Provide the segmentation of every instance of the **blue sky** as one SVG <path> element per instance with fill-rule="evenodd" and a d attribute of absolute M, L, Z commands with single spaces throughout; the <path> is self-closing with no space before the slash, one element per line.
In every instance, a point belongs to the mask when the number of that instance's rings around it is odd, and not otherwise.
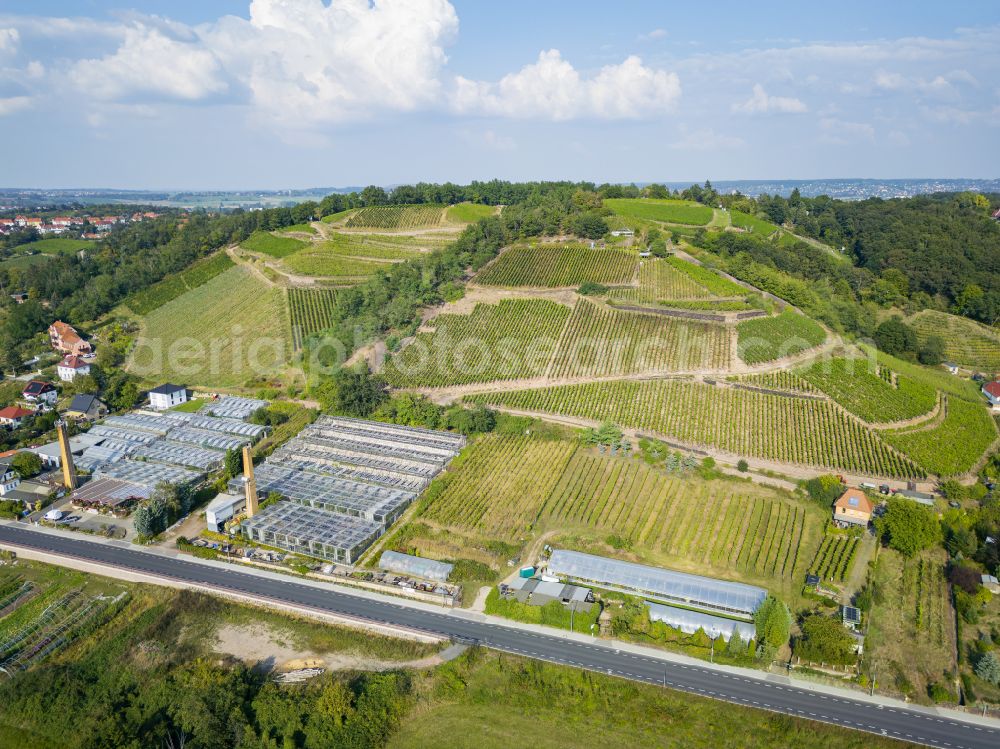
<path fill-rule="evenodd" d="M 851 177 L 1000 177 L 1000 5 L 994 2 L 844 3 L 830 5 L 787 3 L 545 2 L 518 0 L 496 3 L 437 0 L 173 0 L 5 0 L 0 7 L 0 132 L 6 145 L 0 184 L 27 187 L 218 188 L 331 186 L 444 180 L 561 178 L 618 181 Z"/>

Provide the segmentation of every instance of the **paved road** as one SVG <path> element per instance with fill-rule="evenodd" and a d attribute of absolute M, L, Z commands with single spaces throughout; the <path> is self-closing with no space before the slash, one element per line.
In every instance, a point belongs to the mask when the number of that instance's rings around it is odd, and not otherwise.
<path fill-rule="evenodd" d="M 234 569 L 225 568 L 21 528 L 0 525 L 0 544 L 8 544 L 219 589 L 450 637 L 465 642 L 478 642 L 495 649 L 659 685 L 725 701 L 797 716 L 945 749 L 996 749 L 1000 744 L 1000 730 L 987 725 L 978 725 L 920 709 L 878 705 L 799 687 L 780 677 L 757 677 L 693 665 L 680 664 L 622 650 L 598 641 L 576 641 L 544 633 L 473 620 L 444 610 L 435 611 L 361 597 L 294 582 L 263 577 Z"/>

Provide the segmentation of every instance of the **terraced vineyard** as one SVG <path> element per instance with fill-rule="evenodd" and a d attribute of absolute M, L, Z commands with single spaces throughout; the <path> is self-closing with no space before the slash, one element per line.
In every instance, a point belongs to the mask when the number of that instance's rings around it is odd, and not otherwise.
<path fill-rule="evenodd" d="M 441 248 L 454 240 L 455 235 L 450 233 L 431 233 L 414 236 L 377 234 L 343 233 L 337 232 L 329 235 L 327 240 L 310 247 L 307 251 L 314 254 L 328 253 L 334 255 L 367 259 L 403 260 L 419 256 L 431 250 Z"/>
<path fill-rule="evenodd" d="M 882 435 L 885 441 L 907 454 L 928 473 L 946 476 L 963 474 L 972 469 L 997 437 L 996 425 L 987 410 L 981 403 L 972 403 L 950 395 L 944 405 L 947 414 L 941 423 L 930 428 L 917 426 L 910 429 L 883 431 Z"/>
<path fill-rule="evenodd" d="M 216 276 L 234 267 L 234 263 L 225 252 L 218 252 L 206 258 L 198 261 L 179 273 L 171 275 L 159 282 L 141 291 L 134 293 L 126 299 L 125 305 L 136 314 L 145 315 L 170 301 L 207 282 Z"/>
<path fill-rule="evenodd" d="M 844 582 L 850 574 L 860 541 L 856 536 L 852 536 L 837 534 L 827 534 L 809 568 L 810 572 L 818 576 L 823 580 L 834 582 Z"/>
<path fill-rule="evenodd" d="M 292 334 L 293 346 L 295 350 L 301 349 L 303 340 L 309 335 L 330 327 L 332 319 L 331 317 L 337 294 L 336 289 L 315 289 L 291 287 L 288 291 L 289 312 Z"/>
<path fill-rule="evenodd" d="M 688 276 L 701 286 L 708 290 L 711 295 L 722 297 L 746 297 L 750 292 L 746 288 L 716 273 L 708 268 L 688 262 L 673 256 L 665 259 L 672 267 Z"/>
<path fill-rule="evenodd" d="M 794 392 L 800 392 L 814 394 L 819 392 L 811 383 L 791 371 L 784 370 L 780 371 L 733 376 L 726 378 L 731 381 L 765 389 Z"/>
<path fill-rule="evenodd" d="M 624 302 L 654 304 L 661 300 L 707 299 L 713 296 L 711 292 L 693 279 L 690 275 L 675 268 L 665 260 L 658 258 L 641 260 L 638 273 L 639 287 L 613 288 L 609 294 L 609 298 Z"/>
<path fill-rule="evenodd" d="M 261 253 L 277 258 L 284 258 L 308 246 L 308 242 L 293 237 L 283 236 L 277 236 L 269 232 L 257 231 L 241 243 L 241 247 L 250 251 Z"/>
<path fill-rule="evenodd" d="M 570 314 L 569 307 L 546 300 L 532 299 L 509 299 L 496 305 L 478 304 L 471 315 L 443 314 L 434 319 L 435 333 L 418 333 L 416 340 L 387 362 L 382 372 L 388 382 L 396 387 L 441 386 L 541 376 L 545 373 L 560 333 Z"/>
<path fill-rule="evenodd" d="M 706 226 L 713 218 L 713 212 L 710 207 L 691 201 L 660 199 L 638 199 L 624 198 L 622 199 L 606 199 L 603 204 L 618 215 L 640 219 L 700 226 Z"/>
<path fill-rule="evenodd" d="M 293 272 L 302 275 L 318 277 L 327 277 L 345 283 L 358 281 L 390 267 L 392 261 L 353 258 L 331 253 L 320 248 L 315 251 L 311 249 L 303 250 L 283 259 L 283 264 Z"/>
<path fill-rule="evenodd" d="M 477 274 L 475 282 L 486 286 L 571 287 L 590 282 L 608 285 L 621 285 L 631 282 L 638 260 L 637 254 L 631 251 L 615 249 L 591 249 L 587 244 L 545 244 L 531 247 L 513 247 L 507 250 Z"/>
<path fill-rule="evenodd" d="M 558 532 L 560 545 L 599 543 L 610 534 L 642 558 L 682 569 L 715 570 L 721 574 L 788 586 L 798 582 L 819 544 L 825 513 L 819 508 L 763 488 L 679 477 L 639 460 L 611 456 L 567 442 L 525 437 L 490 435 L 479 439 L 469 448 L 462 462 L 446 476 L 444 490 L 421 509 L 421 518 L 462 537 L 496 539 L 517 545 L 530 533 Z"/>
<path fill-rule="evenodd" d="M 399 205 L 369 206 L 356 210 L 343 225 L 348 228 L 401 229 L 427 228 L 437 226 L 441 224 L 445 206 L 436 204 L 421 204 L 417 205 Z"/>
<path fill-rule="evenodd" d="M 553 377 L 605 376 L 678 371 L 707 368 L 719 370 L 730 365 L 730 338 L 728 330 L 722 325 L 681 320 L 657 315 L 615 310 L 581 297 L 575 307 L 559 346 L 552 372 Z"/>
<path fill-rule="evenodd" d="M 820 361 L 798 372 L 803 378 L 828 395 L 845 408 L 869 423 L 885 423 L 906 420 L 931 412 L 936 404 L 936 391 L 931 387 L 902 376 L 897 376 L 895 387 L 880 374 L 888 370 L 883 367 L 879 373 L 872 372 L 868 359 L 850 359 L 839 358 Z"/>
<path fill-rule="evenodd" d="M 948 359 L 964 365 L 989 371 L 1000 371 L 1000 331 L 978 323 L 969 319 L 933 310 L 920 311 L 907 321 L 914 329 L 922 345 L 931 336 L 940 336 L 945 344 L 945 354 Z"/>
<path fill-rule="evenodd" d="M 469 401 L 527 411 L 557 414 L 600 422 L 611 421 L 625 427 L 647 430 L 687 443 L 722 450 L 739 456 L 811 465 L 872 476 L 907 478 L 923 476 L 923 472 L 910 461 L 891 451 L 878 435 L 855 421 L 830 402 L 787 397 L 728 387 L 716 387 L 698 382 L 671 380 L 607 382 L 485 394 L 470 397 Z"/>
<path fill-rule="evenodd" d="M 804 316 L 789 310 L 785 310 L 777 316 L 748 320 L 738 324 L 739 356 L 746 363 L 752 365 L 791 356 L 822 344 L 826 338 L 826 333 L 819 324 Z"/>

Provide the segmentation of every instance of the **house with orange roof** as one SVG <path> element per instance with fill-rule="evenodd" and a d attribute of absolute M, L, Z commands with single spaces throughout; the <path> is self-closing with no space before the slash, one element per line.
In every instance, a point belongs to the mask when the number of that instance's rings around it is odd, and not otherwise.
<path fill-rule="evenodd" d="M 862 490 L 854 488 L 848 488 L 835 502 L 833 508 L 833 519 L 840 527 L 860 526 L 866 528 L 871 520 L 874 509 L 873 503 Z"/>
<path fill-rule="evenodd" d="M 58 320 L 49 327 L 50 344 L 55 350 L 65 354 L 80 356 L 91 353 L 92 349 L 90 343 L 82 339 L 74 328 L 66 323 Z"/>

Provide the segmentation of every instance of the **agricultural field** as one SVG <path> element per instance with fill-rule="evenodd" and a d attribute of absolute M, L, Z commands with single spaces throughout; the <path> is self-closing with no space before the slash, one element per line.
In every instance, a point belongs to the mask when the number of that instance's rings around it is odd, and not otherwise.
<path fill-rule="evenodd" d="M 404 230 L 409 229 L 428 228 L 441 225 L 445 207 L 437 204 L 420 204 L 416 205 L 397 205 L 369 206 L 356 210 L 343 225 L 347 228 Z"/>
<path fill-rule="evenodd" d="M 597 422 L 612 421 L 624 427 L 646 430 L 689 444 L 718 449 L 737 456 L 802 464 L 878 477 L 919 478 L 924 472 L 910 461 L 892 451 L 879 435 L 852 419 L 829 401 L 791 397 L 681 380 L 658 380 L 591 383 L 469 396 L 469 401 L 524 411 L 557 414 Z"/>
<path fill-rule="evenodd" d="M 170 380 L 211 387 L 229 387 L 242 385 L 249 377 L 280 374 L 290 354 L 288 335 L 289 326 L 284 291 L 266 284 L 246 268 L 239 266 L 231 268 L 147 314 L 128 367 L 131 372 L 145 379 Z"/>
<path fill-rule="evenodd" d="M 617 214 L 627 217 L 671 223 L 676 223 L 699 226 L 705 226 L 713 219 L 713 212 L 711 207 L 690 201 L 659 199 L 640 199 L 622 198 L 622 199 L 605 199 L 603 204 Z"/>
<path fill-rule="evenodd" d="M 284 258 L 308 246 L 307 242 L 296 238 L 284 236 L 277 236 L 269 232 L 257 231 L 241 243 L 241 247 L 249 251 L 261 253 L 277 258 Z"/>
<path fill-rule="evenodd" d="M 826 332 L 819 324 L 805 316 L 787 309 L 776 316 L 748 320 L 738 324 L 738 350 L 740 358 L 750 366 L 790 356 L 820 345 L 826 340 Z"/>
<path fill-rule="evenodd" d="M 441 314 L 433 320 L 434 332 L 418 333 L 414 341 L 386 363 L 381 373 L 391 385 L 398 387 L 434 387 L 540 376 L 544 374 L 552 357 L 557 340 L 570 314 L 569 307 L 550 301 L 537 299 L 507 299 L 495 305 L 478 304 L 470 315 Z"/>
<path fill-rule="evenodd" d="M 335 289 L 309 288 L 290 287 L 287 292 L 293 346 L 295 350 L 300 350 L 304 339 L 309 335 L 328 328 L 332 320 L 331 316 L 337 293 Z"/>
<path fill-rule="evenodd" d="M 948 397 L 944 403 L 945 417 L 940 423 L 927 426 L 918 425 L 909 429 L 889 430 L 881 433 L 884 440 L 908 455 L 928 473 L 944 476 L 960 475 L 969 471 L 975 466 L 989 447 L 997 438 L 997 428 L 987 409 L 980 403 L 971 403 L 956 397 Z"/>
<path fill-rule="evenodd" d="M 769 236 L 779 229 L 776 225 L 768 221 L 746 213 L 736 210 L 730 210 L 732 226 L 763 236 Z"/>
<path fill-rule="evenodd" d="M 901 693 L 921 703 L 928 703 L 927 685 L 935 681 L 944 683 L 953 690 L 951 679 L 946 674 L 955 670 L 955 616 L 945 575 L 946 553 L 939 547 L 908 560 L 893 550 L 882 550 L 879 555 L 874 580 L 881 595 L 876 597 L 866 641 L 866 658 L 878 663 L 878 678 L 881 688 Z"/>
<path fill-rule="evenodd" d="M 884 367 L 898 375 L 936 390 L 955 395 L 967 400 L 982 403 L 982 397 L 979 385 L 972 380 L 956 377 L 939 367 L 930 368 L 894 357 L 861 342 L 858 346 L 869 360 L 875 360 L 880 368 Z"/>
<path fill-rule="evenodd" d="M 222 273 L 234 267 L 234 263 L 225 252 L 219 252 L 198 261 L 179 273 L 168 276 L 159 282 L 133 294 L 125 300 L 124 305 L 137 315 L 145 315 L 170 301 L 203 284 Z"/>
<path fill-rule="evenodd" d="M 710 294 L 719 297 L 745 297 L 750 293 L 748 289 L 726 278 L 703 266 L 694 264 L 677 257 L 672 256 L 666 259 L 671 266 L 687 275 L 700 285 L 707 289 Z"/>
<path fill-rule="evenodd" d="M 733 376 L 729 376 L 726 380 L 746 385 L 771 390 L 815 394 L 819 391 L 809 382 L 793 372 L 785 370 L 779 371 Z"/>
<path fill-rule="evenodd" d="M 57 237 L 55 238 L 43 238 L 30 243 L 13 248 L 14 251 L 31 251 L 50 254 L 74 254 L 80 250 L 89 248 L 95 246 L 96 242 L 89 240 Z"/>
<path fill-rule="evenodd" d="M 838 358 L 819 361 L 807 368 L 798 371 L 799 375 L 848 410 L 868 423 L 887 423 L 911 419 L 931 412 L 936 404 L 936 391 L 924 384 L 899 375 L 894 376 L 885 366 L 874 372 L 868 359 L 852 359 Z"/>
<path fill-rule="evenodd" d="M 960 364 L 992 372 L 1000 370 L 1000 331 L 981 324 L 969 319 L 933 310 L 924 310 L 907 319 L 907 323 L 913 327 L 922 345 L 931 336 L 940 336 L 944 341 L 946 358 Z"/>
<path fill-rule="evenodd" d="M 317 232 L 316 228 L 309 223 L 302 223 L 300 224 L 296 224 L 281 228 L 278 232 L 286 234 L 295 233 L 304 233 L 316 236 Z"/>
<path fill-rule="evenodd" d="M 454 240 L 454 234 L 446 233 L 435 233 L 413 236 L 401 235 L 346 233 L 331 233 L 326 240 L 309 246 L 304 252 L 315 254 L 327 253 L 339 256 L 365 259 L 404 260 L 419 256 L 428 251 L 441 248 Z"/>
<path fill-rule="evenodd" d="M 683 320 L 659 315 L 616 310 L 582 298 L 576 304 L 560 342 L 551 374 L 554 378 L 622 375 L 706 369 L 724 369 L 730 365 L 731 343 L 728 329 L 718 324 Z"/>
<path fill-rule="evenodd" d="M 314 277 L 325 277 L 344 283 L 350 283 L 360 281 L 380 271 L 390 269 L 391 261 L 354 258 L 327 252 L 321 249 L 314 251 L 310 248 L 296 253 L 282 260 L 283 265 L 296 274 Z"/>
<path fill-rule="evenodd" d="M 51 261 L 55 255 L 40 253 L 32 255 L 26 255 L 24 254 L 11 256 L 1 261 L 3 267 L 10 269 L 21 269 L 45 263 Z"/>
<path fill-rule="evenodd" d="M 518 286 L 555 288 L 578 286 L 587 282 L 609 285 L 620 285 L 630 283 L 635 275 L 638 257 L 635 252 L 617 249 L 592 249 L 587 245 L 575 243 L 512 247 L 504 251 L 476 275 L 475 282 L 482 285 L 514 287 Z"/>
<path fill-rule="evenodd" d="M 495 206 L 464 202 L 447 207 L 446 220 L 452 223 L 469 224 L 490 216 L 496 215 L 497 209 Z"/>
<path fill-rule="evenodd" d="M 755 581 L 791 593 L 819 546 L 825 514 L 820 507 L 795 500 L 782 492 L 747 484 L 703 480 L 690 475 L 674 474 L 634 457 L 613 456 L 566 441 L 491 435 L 475 441 L 458 467 L 449 471 L 445 488 L 422 507 L 418 521 L 471 538 L 498 539 L 517 546 L 533 533 L 557 532 L 557 543 L 608 554 L 605 539 L 613 537 L 617 550 L 626 549 L 641 560 L 691 571 L 715 570 L 720 576 Z"/>
<path fill-rule="evenodd" d="M 662 299 L 658 301 L 658 305 L 664 308 L 718 313 L 747 311 L 758 308 L 742 300 L 708 298 L 697 300 L 676 300 Z"/>
<path fill-rule="evenodd" d="M 628 303 L 656 303 L 662 300 L 682 300 L 705 299 L 712 297 L 712 293 L 702 285 L 695 281 L 690 275 L 675 268 L 665 260 L 658 258 L 651 258 L 640 261 L 638 277 L 638 287 L 621 287 L 612 289 L 609 294 L 609 298 Z"/>
<path fill-rule="evenodd" d="M 818 576 L 823 581 L 838 583 L 843 583 L 849 576 L 861 541 L 857 536 L 837 533 L 828 533 L 824 538 L 809 568 L 809 572 Z"/>
<path fill-rule="evenodd" d="M 332 224 L 337 223 L 346 219 L 353 213 L 355 209 L 348 209 L 334 213 L 321 217 L 321 221 L 326 224 Z"/>

